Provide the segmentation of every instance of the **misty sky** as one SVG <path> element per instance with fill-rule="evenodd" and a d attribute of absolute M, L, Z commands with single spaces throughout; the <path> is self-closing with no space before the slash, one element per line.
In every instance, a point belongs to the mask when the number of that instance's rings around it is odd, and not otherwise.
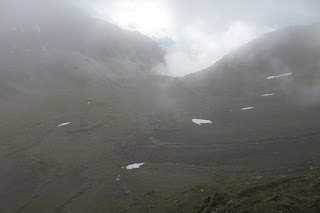
<path fill-rule="evenodd" d="M 158 41 L 169 49 L 167 60 L 168 67 L 162 69 L 161 71 L 174 75 L 184 75 L 188 73 L 197 71 L 211 65 L 232 50 L 264 33 L 289 25 L 308 24 L 319 22 L 320 18 L 320 1 L 316 0 L 270 0 L 266 1 L 246 0 L 239 1 L 231 0 L 137 0 L 82 0 L 80 4 L 85 7 L 90 9 L 91 13 L 96 16 L 116 24 L 124 29 L 133 30 L 137 30 L 149 36 Z"/>
<path fill-rule="evenodd" d="M 264 33 L 278 29 L 289 25 L 310 24 L 320 22 L 320 0 L 268 0 L 263 1 L 251 0 L 243 0 L 239 1 L 235 0 L 65 0 L 61 1 L 63 6 L 70 1 L 74 2 L 83 9 L 87 11 L 94 16 L 115 24 L 127 30 L 138 31 L 147 35 L 157 41 L 168 49 L 168 53 L 166 59 L 167 67 L 160 67 L 159 71 L 165 74 L 179 76 L 198 71 L 207 67 L 213 64 L 226 54 L 243 44 L 250 41 Z M 13 0 L 9 2 L 15 1 L 17 6 L 21 6 L 23 1 Z M 44 1 L 38 1 L 43 3 L 50 2 L 53 4 L 57 2 L 52 0 Z"/>

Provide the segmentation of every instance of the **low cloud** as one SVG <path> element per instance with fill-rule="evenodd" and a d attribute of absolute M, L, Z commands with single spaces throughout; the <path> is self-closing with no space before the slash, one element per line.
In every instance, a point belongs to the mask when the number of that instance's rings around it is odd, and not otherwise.
<path fill-rule="evenodd" d="M 159 68 L 159 73 L 177 76 L 181 76 L 204 69 L 213 64 L 224 56 L 240 46 L 256 38 L 260 35 L 266 32 L 270 32 L 276 28 L 264 27 L 263 28 L 251 25 L 247 23 L 239 21 L 234 21 L 228 25 L 228 27 L 223 31 L 213 31 L 215 30 L 208 31 L 208 26 L 202 23 L 191 25 L 183 29 L 178 33 L 176 35 L 174 46 L 169 49 L 169 52 L 166 57 L 166 65 Z"/>
<path fill-rule="evenodd" d="M 151 2 L 147 0 L 111 0 L 107 1 L 97 0 L 94 1 L 82 0 L 82 4 L 87 2 L 86 6 L 93 5 L 93 14 L 108 21 L 112 22 L 128 30 L 137 30 L 149 36 L 168 48 L 167 62 L 166 66 L 159 67 L 159 72 L 176 76 L 180 76 L 206 68 L 214 63 L 226 54 L 238 47 L 256 38 L 262 34 L 285 26 L 299 24 L 310 24 L 318 21 L 320 17 L 319 13 L 320 5 L 319 1 L 314 0 L 306 1 L 292 0 L 278 1 L 274 0 L 268 1 L 260 1 L 246 0 L 239 2 L 228 0 L 204 0 L 200 2 L 192 0 L 157 0 Z"/>

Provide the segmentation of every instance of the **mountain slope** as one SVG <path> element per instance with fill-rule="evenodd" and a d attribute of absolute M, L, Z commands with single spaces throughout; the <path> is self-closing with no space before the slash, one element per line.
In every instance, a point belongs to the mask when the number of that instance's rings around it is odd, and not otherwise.
<path fill-rule="evenodd" d="M 289 27 L 276 32 L 268 33 L 262 36 L 256 40 L 247 44 L 230 54 L 226 56 L 214 65 L 198 73 L 191 74 L 183 78 L 184 81 L 192 83 L 192 88 L 210 88 L 211 92 L 215 94 L 226 94 L 242 96 L 254 95 L 258 92 L 263 93 L 279 92 L 286 93 L 286 95 L 302 97 L 307 95 L 311 96 L 309 101 L 317 101 L 319 88 L 319 61 L 320 55 L 319 51 L 320 41 L 319 37 L 320 33 L 320 24 L 315 24 L 310 26 L 299 26 Z M 280 78 L 272 78 L 272 76 L 278 76 L 284 74 L 289 74 Z"/>
<path fill-rule="evenodd" d="M 117 86 L 116 80 L 124 78 L 130 78 L 153 74 L 153 68 L 164 61 L 165 51 L 153 40 L 137 32 L 129 32 L 107 22 L 93 18 L 74 6 L 63 1 L 46 2 L 37 0 L 29 1 L 25 4 L 15 1 L 1 1 L 0 16 L 0 111 L 4 113 L 0 127 L 4 132 L 8 129 L 14 129 L 17 125 L 48 116 L 50 110 L 41 107 L 44 100 L 54 99 L 59 105 L 66 100 L 58 99 L 62 94 L 75 90 L 89 90 L 93 87 L 108 90 Z M 38 113 L 29 113 L 30 108 L 38 108 Z M 85 95 L 84 100 L 91 99 Z"/>
<path fill-rule="evenodd" d="M 306 26 L 291 27 L 278 31 L 269 33 L 226 56 L 216 64 L 204 70 L 176 80 L 175 84 L 171 86 L 168 93 L 174 98 L 177 109 L 172 110 L 177 116 L 175 125 L 155 130 L 149 140 L 155 147 L 149 147 L 145 142 L 145 148 L 137 147 L 140 155 L 147 156 L 147 152 L 152 152 L 152 157 L 148 158 L 148 168 L 153 170 L 153 177 L 170 171 L 173 178 L 169 181 L 179 180 L 188 183 L 192 178 L 209 175 L 252 174 L 251 178 L 241 176 L 214 178 L 210 183 L 178 189 L 156 192 L 151 191 L 134 202 L 109 211 L 114 212 L 252 212 L 319 212 L 319 200 L 317 194 L 318 176 L 261 177 L 260 175 L 272 174 L 303 173 L 319 169 L 320 155 L 316 152 L 319 148 L 320 123 L 318 119 L 319 110 L 320 50 L 320 25 Z M 210 119 L 213 123 L 199 126 L 191 123 L 192 118 Z M 184 177 L 173 177 L 176 173 Z M 168 183 L 167 188 L 176 187 Z M 132 145 L 131 151 L 136 146 Z"/>
<path fill-rule="evenodd" d="M 82 86 L 86 82 L 90 80 L 109 80 L 133 76 L 141 74 L 151 74 L 154 66 L 164 62 L 165 51 L 154 41 L 147 37 L 137 32 L 128 32 L 106 22 L 99 20 L 93 18 L 73 6 L 61 1 L 45 3 L 41 1 L 33 0 L 27 5 L 19 6 L 19 1 L 13 1 L 6 4 L 2 2 L 2 6 L 0 10 L 0 22 L 1 26 L 0 31 L 0 47 L 1 79 L 5 80 L 8 71 L 12 73 L 18 73 L 25 76 L 18 83 L 23 84 L 25 80 L 38 81 L 45 81 L 44 85 L 53 86 L 60 81 L 66 81 L 61 85 L 65 87 L 70 83 L 70 88 Z"/>
<path fill-rule="evenodd" d="M 1 82 L 1 101 L 0 110 L 3 114 L 0 131 L 0 165 L 3 169 L 0 178 L 1 205 L 4 212 L 89 212 L 103 205 L 113 205 L 123 201 L 129 201 L 151 191 L 206 181 L 217 175 L 252 174 L 256 175 L 296 173 L 317 170 L 319 166 L 319 110 L 318 99 L 303 95 L 303 91 L 317 96 L 318 66 L 320 47 L 316 42 L 318 25 L 303 27 L 295 27 L 268 34 L 244 46 L 204 71 L 181 78 L 142 74 L 128 75 L 117 75 L 118 69 L 124 73 L 130 71 L 119 66 L 112 74 L 91 52 L 85 53 L 62 44 L 39 57 L 40 53 L 25 54 L 19 51 L 19 58 L 4 60 Z M 191 121 L 195 119 L 210 119 L 213 124 L 197 125 Z M 145 163 L 140 169 L 126 170 L 126 166 L 135 163 Z M 265 79 L 271 76 L 292 73 L 293 74 Z M 268 93 L 273 95 L 261 96 Z"/>

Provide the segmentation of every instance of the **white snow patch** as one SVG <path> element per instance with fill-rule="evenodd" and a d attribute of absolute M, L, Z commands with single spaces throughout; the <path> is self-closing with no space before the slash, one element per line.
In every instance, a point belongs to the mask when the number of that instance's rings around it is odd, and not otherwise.
<path fill-rule="evenodd" d="M 63 123 L 57 126 L 60 127 L 65 126 L 70 124 L 72 122 L 65 122 L 67 123 Z"/>
<path fill-rule="evenodd" d="M 254 109 L 254 107 L 246 107 L 241 109 L 242 111 Z"/>
<path fill-rule="evenodd" d="M 265 94 L 261 95 L 262 97 L 273 96 L 275 94 L 271 93 L 269 94 Z"/>
<path fill-rule="evenodd" d="M 146 163 L 136 163 L 126 166 L 126 168 L 127 170 L 136 169 L 140 168 L 141 166 L 145 164 Z"/>
<path fill-rule="evenodd" d="M 276 76 L 270 76 L 266 78 L 268 80 L 276 78 L 284 77 L 285 76 L 292 75 L 292 72 L 288 73 L 287 73 Z"/>
<path fill-rule="evenodd" d="M 117 178 L 116 181 L 119 181 L 120 179 L 121 178 Z"/>
<path fill-rule="evenodd" d="M 213 123 L 209 120 L 197 119 L 192 119 L 192 123 L 193 122 L 199 125 L 204 124 Z"/>

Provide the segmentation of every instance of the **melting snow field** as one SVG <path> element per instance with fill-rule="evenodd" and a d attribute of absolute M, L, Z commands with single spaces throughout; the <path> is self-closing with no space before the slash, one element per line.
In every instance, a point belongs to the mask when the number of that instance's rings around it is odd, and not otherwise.
<path fill-rule="evenodd" d="M 254 109 L 254 107 L 246 107 L 241 109 L 242 111 Z"/>
<path fill-rule="evenodd" d="M 146 163 L 136 163 L 126 166 L 126 168 L 127 170 L 136 169 L 140 168 L 141 166 L 145 164 Z"/>
<path fill-rule="evenodd" d="M 271 79 L 278 78 L 290 75 L 292 75 L 292 72 L 288 73 L 287 73 L 276 76 L 270 76 L 266 78 L 267 80 Z"/>
<path fill-rule="evenodd" d="M 261 95 L 262 97 L 273 96 L 275 94 L 271 93 L 269 94 L 265 94 Z"/>
<path fill-rule="evenodd" d="M 192 119 L 192 123 L 193 122 L 199 125 L 204 124 L 213 123 L 209 120 L 197 119 Z"/>
<path fill-rule="evenodd" d="M 63 123 L 57 126 L 60 127 L 65 126 L 70 124 L 72 122 L 65 122 L 67 123 Z"/>

